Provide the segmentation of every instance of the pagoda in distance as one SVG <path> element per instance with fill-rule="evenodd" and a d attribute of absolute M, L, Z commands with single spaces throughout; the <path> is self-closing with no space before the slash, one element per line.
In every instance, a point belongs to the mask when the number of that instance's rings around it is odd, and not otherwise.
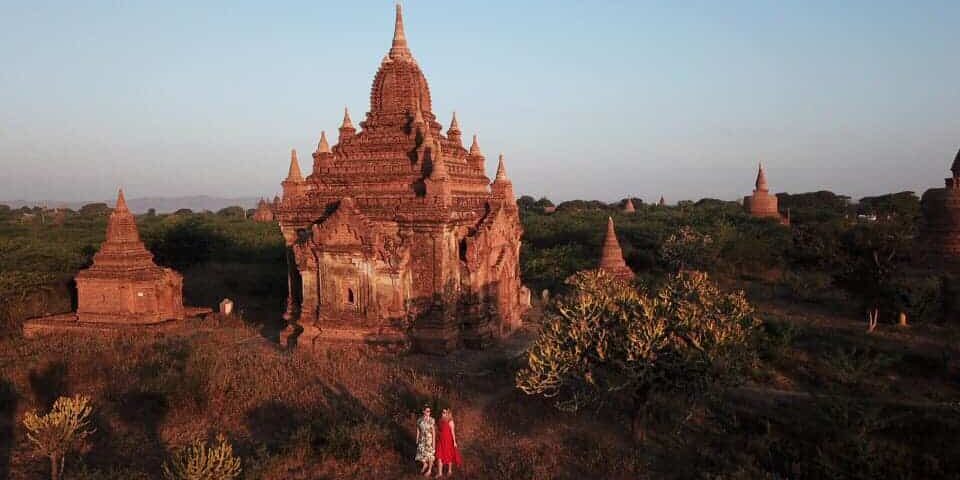
<path fill-rule="evenodd" d="M 759 218 L 767 218 L 775 220 L 783 225 L 790 225 L 789 215 L 782 215 L 778 209 L 778 198 L 774 195 L 770 194 L 766 174 L 761 162 L 758 166 L 758 171 L 755 183 L 755 188 L 752 195 L 744 197 L 743 202 L 743 206 L 749 215 Z"/>
<path fill-rule="evenodd" d="M 529 291 L 520 283 L 519 262 L 521 227 L 513 189 L 502 154 L 493 181 L 486 174 L 486 159 L 474 134 L 470 147 L 465 149 L 459 120 L 454 112 L 445 133 L 433 111 L 430 87 L 407 43 L 401 6 L 397 4 L 392 43 L 374 78 L 365 119 L 356 125 L 345 107 L 336 145 L 331 145 L 326 133 L 321 131 L 309 175 L 304 175 L 297 152 L 292 150 L 281 199 L 274 212 L 287 246 L 288 270 L 287 329 L 281 334 L 284 343 L 301 345 L 338 340 L 412 344 L 417 350 L 442 354 L 463 346 L 478 348 L 518 328 L 529 301 Z"/>
<path fill-rule="evenodd" d="M 608 217 L 607 227 L 601 253 L 601 258 L 598 269 L 613 277 L 621 280 L 630 281 L 635 277 L 635 273 L 628 266 L 625 261 L 621 247 L 617 238 L 614 223 L 612 217 Z"/>

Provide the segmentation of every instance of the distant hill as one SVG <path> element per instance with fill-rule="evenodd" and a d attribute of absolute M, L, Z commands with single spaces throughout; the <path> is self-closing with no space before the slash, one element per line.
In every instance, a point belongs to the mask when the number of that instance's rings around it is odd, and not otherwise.
<path fill-rule="evenodd" d="M 229 206 L 240 206 L 248 209 L 256 207 L 259 197 L 222 198 L 202 195 L 198 196 L 174 197 L 151 197 L 126 199 L 128 206 L 135 213 L 144 213 L 153 208 L 159 213 L 170 213 L 183 208 L 199 211 L 205 210 L 216 211 Z M 75 210 L 86 204 L 102 202 L 112 206 L 116 198 L 112 198 L 108 200 L 71 201 L 58 201 L 52 200 L 42 201 L 8 200 L 0 200 L 0 204 L 9 206 L 14 209 L 26 206 L 45 206 L 49 208 L 69 208 Z"/>

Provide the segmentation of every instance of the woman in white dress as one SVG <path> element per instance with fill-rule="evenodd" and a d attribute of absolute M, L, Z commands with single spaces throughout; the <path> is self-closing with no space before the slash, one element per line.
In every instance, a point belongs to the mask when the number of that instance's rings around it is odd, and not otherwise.
<path fill-rule="evenodd" d="M 436 424 L 434 419 L 431 415 L 431 408 L 428 406 L 424 406 L 423 414 L 417 421 L 416 435 L 417 449 L 415 460 L 423 463 L 420 473 L 426 476 L 430 476 L 435 457 Z"/>

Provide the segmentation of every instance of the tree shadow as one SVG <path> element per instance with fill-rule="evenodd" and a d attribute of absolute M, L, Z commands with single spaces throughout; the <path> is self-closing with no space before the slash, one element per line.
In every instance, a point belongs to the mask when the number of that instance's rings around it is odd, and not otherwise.
<path fill-rule="evenodd" d="M 119 399 L 118 412 L 120 420 L 129 427 L 136 437 L 145 439 L 139 449 L 139 463 L 147 467 L 152 471 L 158 471 L 166 455 L 166 450 L 159 434 L 159 429 L 169 410 L 169 406 L 166 396 L 156 392 L 135 390 L 122 395 Z"/>
<path fill-rule="evenodd" d="M 313 399 L 316 403 L 308 408 L 299 409 L 280 401 L 270 400 L 250 409 L 246 414 L 245 423 L 250 436 L 250 444 L 240 446 L 246 452 L 255 452 L 263 449 L 272 454 L 291 447 L 297 442 L 306 443 L 312 453 L 319 457 L 328 456 L 344 462 L 355 462 L 359 460 L 365 448 L 373 448 L 365 441 L 377 441 L 356 434 L 358 428 L 362 428 L 364 424 L 371 424 L 387 432 L 386 442 L 394 446 L 401 455 L 412 455 L 415 447 L 411 437 L 388 417 L 375 414 L 344 386 L 340 384 L 321 384 L 321 395 Z"/>
<path fill-rule="evenodd" d="M 61 361 L 48 362 L 41 370 L 31 369 L 28 377 L 30 386 L 37 404 L 45 411 L 50 410 L 57 399 L 61 396 L 68 395 L 67 366 L 65 362 Z"/>
<path fill-rule="evenodd" d="M 14 427 L 16 410 L 18 403 L 18 396 L 13 384 L 4 378 L 0 378 L 0 479 L 8 479 L 10 472 L 10 463 L 13 446 Z"/>

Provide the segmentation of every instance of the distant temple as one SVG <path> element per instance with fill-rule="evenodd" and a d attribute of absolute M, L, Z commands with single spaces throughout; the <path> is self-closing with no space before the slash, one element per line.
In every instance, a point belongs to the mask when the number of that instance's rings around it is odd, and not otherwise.
<path fill-rule="evenodd" d="M 273 206 L 269 204 L 262 197 L 258 203 L 257 208 L 252 217 L 253 221 L 267 223 L 275 221 L 273 210 Z"/>
<path fill-rule="evenodd" d="M 923 217 L 923 221 L 921 225 L 921 235 L 922 241 L 927 251 L 939 257 L 954 260 L 960 259 L 960 150 L 951 165 L 952 176 L 945 179 L 945 188 L 935 188 L 927 190 L 921 198 L 921 206 Z"/>
<path fill-rule="evenodd" d="M 632 199 L 628 198 L 623 208 L 623 212 L 626 213 L 635 213 L 636 211 L 635 207 L 632 201 Z"/>
<path fill-rule="evenodd" d="M 99 326 L 109 327 L 154 325 L 209 313 L 210 309 L 203 309 L 184 307 L 182 296 L 183 279 L 181 275 L 171 269 L 158 266 L 153 262 L 153 256 L 145 247 L 140 238 L 134 217 L 127 205 L 121 189 L 115 207 L 109 217 L 105 240 L 93 258 L 92 266 L 79 272 L 75 277 L 78 306 L 76 313 L 64 314 L 28 320 L 24 325 L 24 335 L 29 336 L 52 331 L 90 329 Z"/>
<path fill-rule="evenodd" d="M 633 271 L 627 265 L 624 259 L 621 247 L 617 238 L 612 218 L 608 217 L 607 228 L 603 244 L 599 269 L 616 278 L 624 280 L 632 280 L 635 275 Z"/>
<path fill-rule="evenodd" d="M 661 196 L 658 202 L 658 206 L 665 206 L 666 204 L 665 200 L 663 196 Z"/>
<path fill-rule="evenodd" d="M 778 209 L 778 198 L 774 195 L 770 195 L 766 175 L 762 165 L 760 163 L 755 184 L 755 189 L 752 195 L 744 197 L 743 204 L 746 212 L 755 217 L 774 219 L 785 225 L 789 225 L 789 217 L 781 215 Z"/>
<path fill-rule="evenodd" d="M 443 353 L 463 345 L 478 347 L 521 326 L 521 315 L 529 304 L 529 292 L 520 284 L 519 259 L 521 229 L 515 197 L 502 154 L 493 182 L 485 174 L 485 159 L 475 135 L 469 149 L 463 147 L 461 129 L 455 113 L 445 134 L 432 109 L 432 100 L 427 81 L 407 45 L 401 9 L 398 4 L 392 46 L 382 61 L 371 88 L 370 110 L 357 129 L 345 109 L 337 144 L 331 147 L 324 131 L 313 156 L 312 173 L 304 178 L 294 150 L 279 207 L 274 211 L 289 249 L 289 290 L 287 315 L 294 324 L 283 333 L 302 344 L 324 339 L 379 341 L 410 341 L 421 351 Z"/>

